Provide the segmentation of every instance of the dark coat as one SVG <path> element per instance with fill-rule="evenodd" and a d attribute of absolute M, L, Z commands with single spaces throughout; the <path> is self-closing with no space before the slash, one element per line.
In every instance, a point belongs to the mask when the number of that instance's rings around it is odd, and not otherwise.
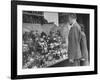
<path fill-rule="evenodd" d="M 81 30 L 80 26 L 77 22 L 75 23 L 74 23 L 69 32 L 68 41 L 68 53 L 69 59 L 74 59 L 72 60 L 79 59 L 82 57 L 81 52 L 80 46 L 81 34 Z"/>

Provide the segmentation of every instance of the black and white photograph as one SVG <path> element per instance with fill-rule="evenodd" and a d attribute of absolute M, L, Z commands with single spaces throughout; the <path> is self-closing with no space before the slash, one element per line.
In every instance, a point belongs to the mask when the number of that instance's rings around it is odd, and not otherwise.
<path fill-rule="evenodd" d="M 23 41 L 22 46 L 22 53 L 23 69 L 27 69 L 26 68 L 30 69 L 41 68 L 56 67 L 60 67 L 79 66 L 89 66 L 89 26 L 90 28 L 89 21 L 89 14 L 68 13 L 51 12 L 37 11 L 36 11 L 25 11 L 21 12 L 23 13 L 22 32 Z"/>
<path fill-rule="evenodd" d="M 88 5 L 81 5 L 69 4 L 53 3 L 33 2 L 15 1 L 17 2 L 12 1 L 12 16 L 13 14 L 12 21 L 12 78 L 32 78 L 47 77 L 66 76 L 75 75 L 79 75 L 96 74 L 97 72 L 97 64 L 96 41 L 97 36 L 96 33 L 97 26 L 96 21 L 97 23 L 97 18 L 96 11 L 97 13 L 97 8 L 96 6 Z M 14 76 L 16 75 L 17 77 Z"/>

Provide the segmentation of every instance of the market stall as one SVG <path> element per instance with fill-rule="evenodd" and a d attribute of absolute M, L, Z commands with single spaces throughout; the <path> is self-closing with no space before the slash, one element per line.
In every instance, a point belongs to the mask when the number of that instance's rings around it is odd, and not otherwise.
<path fill-rule="evenodd" d="M 23 35 L 23 69 L 30 68 L 43 68 L 51 66 L 62 61 L 66 59 L 68 59 L 67 48 L 66 44 L 65 46 L 65 41 L 59 31 L 53 32 L 51 31 L 48 36 L 45 32 L 43 32 L 40 34 L 39 35 L 38 31 L 33 31 L 33 30 L 29 32 L 24 32 Z"/>

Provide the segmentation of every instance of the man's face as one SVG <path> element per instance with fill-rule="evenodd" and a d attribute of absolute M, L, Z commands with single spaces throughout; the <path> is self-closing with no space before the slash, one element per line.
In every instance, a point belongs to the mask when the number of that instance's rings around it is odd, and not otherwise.
<path fill-rule="evenodd" d="M 70 24 L 72 24 L 73 20 L 70 16 L 69 19 L 68 19 Z"/>

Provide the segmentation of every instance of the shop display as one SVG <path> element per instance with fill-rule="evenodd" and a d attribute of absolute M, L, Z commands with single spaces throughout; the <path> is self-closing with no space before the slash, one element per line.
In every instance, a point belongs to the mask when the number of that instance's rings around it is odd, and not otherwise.
<path fill-rule="evenodd" d="M 25 32 L 23 35 L 23 68 L 41 68 L 50 66 L 57 63 L 57 62 L 61 61 L 65 59 L 68 59 L 67 48 L 68 47 L 64 46 L 65 43 L 63 42 L 65 42 L 59 31 L 55 32 L 50 32 L 49 36 L 48 34 L 47 36 L 43 31 L 40 35 L 38 32 L 39 31 L 31 31 L 29 32 Z"/>

